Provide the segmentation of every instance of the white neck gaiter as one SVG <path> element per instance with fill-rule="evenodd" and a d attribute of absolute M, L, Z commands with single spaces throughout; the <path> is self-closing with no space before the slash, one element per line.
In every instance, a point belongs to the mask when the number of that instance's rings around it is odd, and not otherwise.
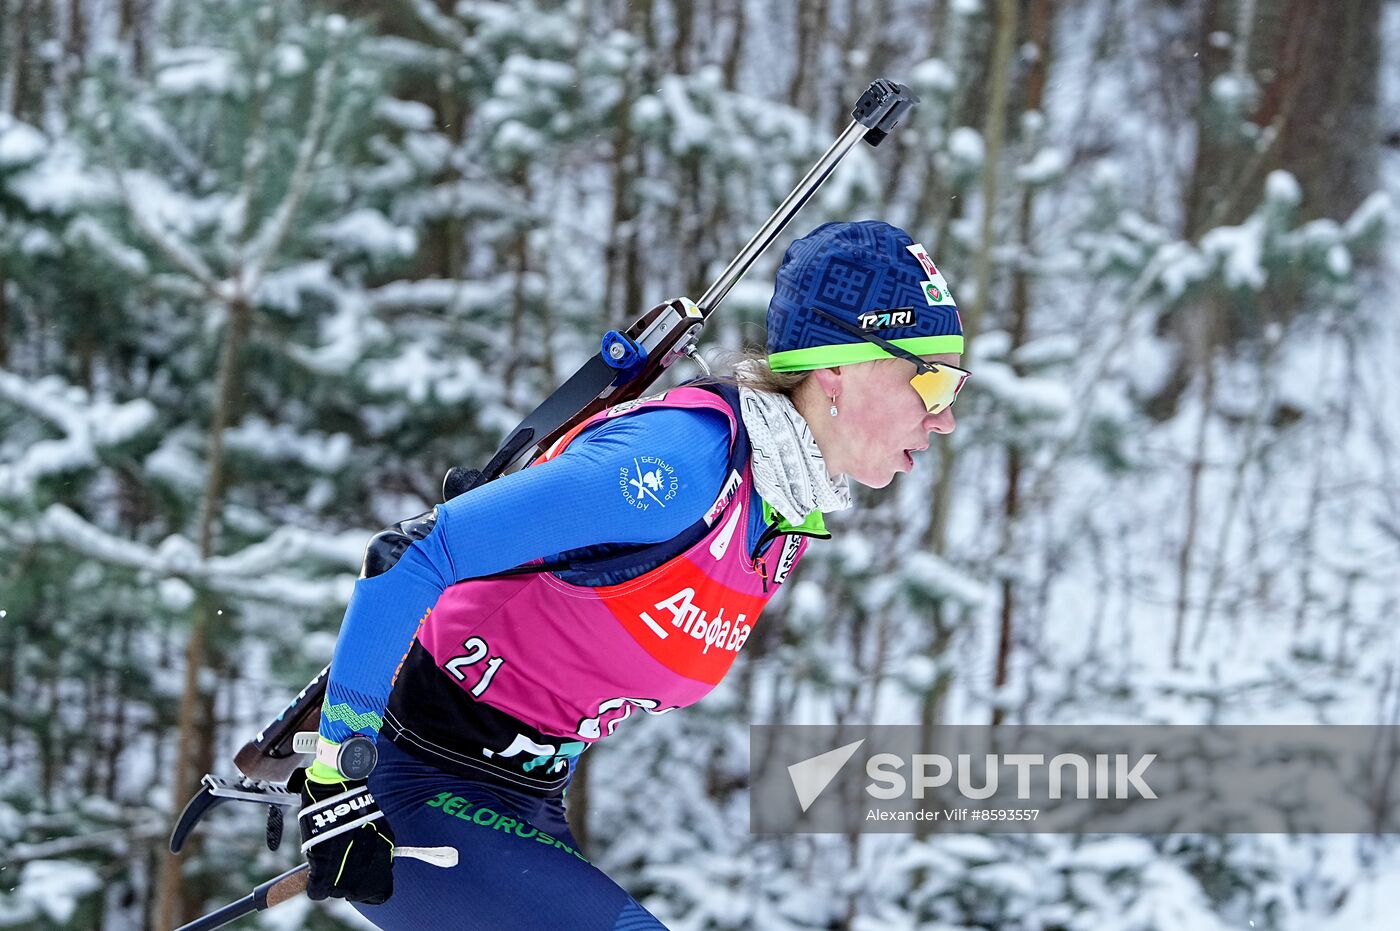
<path fill-rule="evenodd" d="M 833 480 L 829 477 L 825 462 L 806 421 L 789 399 L 780 395 L 740 387 L 741 413 L 752 447 L 751 464 L 757 491 L 779 514 L 794 525 L 800 524 L 811 511 L 819 510 L 825 513 L 847 509 L 851 506 L 849 486 L 845 474 Z"/>

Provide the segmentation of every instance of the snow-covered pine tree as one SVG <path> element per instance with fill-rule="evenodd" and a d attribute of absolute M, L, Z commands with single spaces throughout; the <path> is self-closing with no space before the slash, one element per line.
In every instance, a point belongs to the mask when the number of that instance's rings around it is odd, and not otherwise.
<path fill-rule="evenodd" d="M 416 336 L 391 288 L 418 248 L 419 230 L 396 217 L 400 195 L 418 179 L 405 152 L 419 129 L 412 111 L 389 96 L 384 66 L 362 51 L 363 30 L 336 16 L 295 5 L 249 1 L 181 7 L 147 77 L 133 72 L 119 53 L 91 60 L 53 134 L 6 118 L 0 185 L 8 205 L 3 236 L 7 312 L 5 488 L 8 613 L 4 635 L 23 647 L 7 654 L 9 697 L 41 715 L 7 750 L 20 762 L 6 800 L 40 821 L 94 793 L 122 802 L 92 818 L 71 848 L 107 881 L 104 894 L 83 899 L 80 926 L 96 926 L 105 913 L 148 909 L 162 833 L 198 776 L 247 735 L 220 727 L 230 717 L 246 728 L 327 659 L 328 641 L 306 637 L 306 627 L 334 625 L 368 532 L 433 494 L 429 481 L 389 499 L 366 491 L 385 485 L 384 464 L 415 452 L 394 422 L 426 398 L 391 377 Z M 158 924 L 169 925 L 261 876 L 269 866 L 245 855 L 242 875 L 202 861 L 195 850 L 186 854 L 197 891 L 183 895 L 177 863 L 168 868 Z M 10 913 L 27 925 L 47 906 L 21 886 Z M 424 457 L 407 474 L 441 473 L 445 463 Z M 104 819 L 122 821 L 122 832 L 96 833 Z M 13 819 L 18 842 L 33 831 Z M 462 398 L 438 399 L 442 411 Z"/>

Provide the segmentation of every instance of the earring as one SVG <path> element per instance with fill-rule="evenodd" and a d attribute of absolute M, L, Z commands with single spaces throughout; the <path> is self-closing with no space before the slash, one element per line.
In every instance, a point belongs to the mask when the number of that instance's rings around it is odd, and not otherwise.
<path fill-rule="evenodd" d="M 834 418 L 838 415 L 838 409 L 836 404 L 836 400 L 835 396 L 831 396 L 832 404 L 830 408 L 830 416 Z"/>

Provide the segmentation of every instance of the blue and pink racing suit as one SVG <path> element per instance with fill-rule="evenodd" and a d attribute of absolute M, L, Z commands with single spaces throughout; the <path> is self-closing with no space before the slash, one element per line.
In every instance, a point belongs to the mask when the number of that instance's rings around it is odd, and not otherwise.
<path fill-rule="evenodd" d="M 564 793 L 581 752 L 638 710 L 658 715 L 695 702 L 719 682 L 750 635 L 765 604 L 787 578 L 812 536 L 826 536 L 818 513 L 796 528 L 775 516 L 755 492 L 737 391 L 726 386 L 688 386 L 602 412 L 566 435 L 533 465 L 439 506 L 430 533 L 409 545 L 389 570 L 357 583 L 336 648 L 322 718 L 322 736 L 337 742 L 354 733 L 378 735 L 381 759 L 369 783 L 401 846 L 455 846 L 461 861 L 450 870 L 408 859 L 395 862 L 395 893 L 383 906 L 356 906 L 381 928 L 528 928 L 633 929 L 661 927 L 654 917 L 584 857 L 565 823 Z"/>

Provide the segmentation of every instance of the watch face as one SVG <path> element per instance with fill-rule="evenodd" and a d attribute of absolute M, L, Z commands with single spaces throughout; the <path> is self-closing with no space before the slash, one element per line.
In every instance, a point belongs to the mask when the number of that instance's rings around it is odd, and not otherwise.
<path fill-rule="evenodd" d="M 364 779 L 371 773 L 377 761 L 377 752 L 374 742 L 365 737 L 358 735 L 347 740 L 342 746 L 337 761 L 337 767 L 344 776 L 354 779 Z"/>

